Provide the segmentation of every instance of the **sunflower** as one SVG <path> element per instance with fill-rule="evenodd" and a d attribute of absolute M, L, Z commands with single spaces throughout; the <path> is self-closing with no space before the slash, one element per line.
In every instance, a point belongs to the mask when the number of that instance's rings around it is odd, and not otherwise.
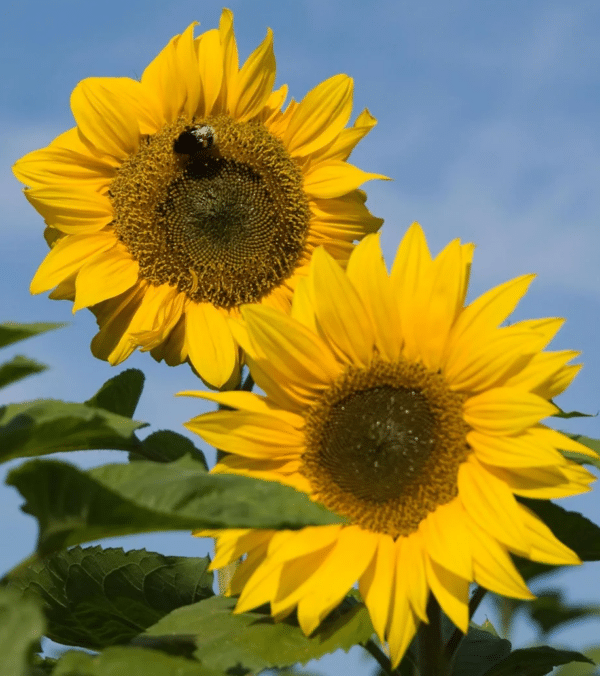
<path fill-rule="evenodd" d="M 464 306 L 473 245 L 453 241 L 433 259 L 420 226 L 413 224 L 400 244 L 390 276 L 385 269 L 377 235 L 369 235 L 352 251 L 346 272 L 321 248 L 315 251 L 308 274 L 297 286 L 290 316 L 266 306 L 245 306 L 238 331 L 252 374 L 265 396 L 248 392 L 188 393 L 232 408 L 195 417 L 185 425 L 209 443 L 228 453 L 212 471 L 236 473 L 289 484 L 348 520 L 346 524 L 304 528 L 298 531 L 236 530 L 200 532 L 217 538 L 213 568 L 218 569 L 246 554 L 227 591 L 239 595 L 237 613 L 268 603 L 276 620 L 296 609 L 300 627 L 309 635 L 357 582 L 379 639 L 387 642 L 396 667 L 421 621 L 427 622 L 426 605 L 431 592 L 457 628 L 467 632 L 469 584 L 474 581 L 497 594 L 524 599 L 533 598 L 508 553 L 550 564 L 575 564 L 580 561 L 516 496 L 548 499 L 585 492 L 594 475 L 566 458 L 556 449 L 571 450 L 597 457 L 592 451 L 539 422 L 558 411 L 550 400 L 566 388 L 580 367 L 569 363 L 578 353 L 543 351 L 563 322 L 557 318 L 530 320 L 500 327 L 526 291 L 533 276 L 523 276 L 497 287 Z"/>
<path fill-rule="evenodd" d="M 229 326 L 243 303 L 289 309 L 292 290 L 306 271 L 313 249 L 322 244 L 339 262 L 346 262 L 356 240 L 378 229 L 383 221 L 369 214 L 360 184 L 382 176 L 364 171 L 346 162 L 352 150 L 377 122 L 366 109 L 348 129 L 354 83 L 343 73 L 321 83 L 298 102 L 293 100 L 283 109 L 287 86 L 274 90 L 275 70 L 272 31 L 239 69 L 232 13 L 223 9 L 219 27 L 194 38 L 194 24 L 173 38 L 143 73 L 140 81 L 127 78 L 89 78 L 79 83 L 71 96 L 71 107 L 77 126 L 56 138 L 49 146 L 24 156 L 13 168 L 18 179 L 28 186 L 24 195 L 46 220 L 46 239 L 52 248 L 31 281 L 32 294 L 55 289 L 49 297 L 74 301 L 73 311 L 87 307 L 95 314 L 100 330 L 91 343 L 94 355 L 118 365 L 138 347 L 172 366 L 188 360 L 207 384 L 218 389 L 238 382 L 241 360 L 240 348 Z"/>

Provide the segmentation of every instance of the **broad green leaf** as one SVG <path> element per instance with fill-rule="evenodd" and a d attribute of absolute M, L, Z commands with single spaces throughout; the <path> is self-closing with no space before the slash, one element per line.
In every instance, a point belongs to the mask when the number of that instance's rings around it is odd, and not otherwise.
<path fill-rule="evenodd" d="M 9 322 L 0 324 L 0 348 L 7 346 L 14 343 L 54 329 L 66 326 L 64 323 L 34 323 L 24 324 Z"/>
<path fill-rule="evenodd" d="M 156 646 L 161 647 L 162 641 L 172 636 L 191 636 L 196 640 L 197 648 L 194 655 L 201 663 L 211 669 L 224 671 L 237 666 L 256 672 L 269 667 L 284 667 L 299 663 L 304 664 L 341 648 L 346 651 L 358 643 L 367 642 L 374 632 L 366 608 L 350 599 L 346 600 L 340 607 L 331 613 L 311 636 L 305 636 L 295 622 L 288 620 L 276 623 L 267 615 L 255 612 L 232 615 L 236 599 L 215 596 L 195 604 L 174 611 L 147 630 L 145 634 L 134 641 L 152 647 L 152 641 L 157 641 Z"/>
<path fill-rule="evenodd" d="M 144 439 L 135 453 L 130 453 L 129 459 L 132 461 L 144 460 L 144 459 L 156 462 L 170 462 L 178 459 L 186 455 L 190 456 L 203 465 L 204 469 L 208 471 L 208 467 L 203 453 L 197 449 L 191 440 L 184 436 L 175 432 L 168 430 L 159 430 Z"/>
<path fill-rule="evenodd" d="M 600 646 L 596 646 L 585 650 L 584 654 L 594 662 L 595 664 L 587 664 L 583 665 L 579 663 L 571 663 L 560 667 L 557 671 L 555 676 L 597 676 L 597 671 L 595 665 L 600 663 Z"/>
<path fill-rule="evenodd" d="M 600 616 L 600 606 L 591 605 L 585 606 L 575 606 L 564 603 L 562 593 L 557 590 L 551 590 L 538 594 L 535 600 L 525 603 L 526 610 L 534 621 L 539 625 L 542 632 L 547 633 L 564 624 L 572 621 L 576 619 L 592 616 Z"/>
<path fill-rule="evenodd" d="M 71 651 L 62 656 L 51 676 L 205 676 L 226 676 L 221 672 L 212 671 L 197 662 L 183 658 L 171 656 L 157 651 L 131 647 L 115 647 L 104 650 L 100 655 L 94 657 L 78 651 Z"/>
<path fill-rule="evenodd" d="M 26 500 L 23 510 L 37 518 L 39 525 L 38 552 L 44 554 L 73 545 L 106 537 L 162 530 L 182 530 L 228 528 L 297 528 L 343 522 L 342 518 L 309 499 L 307 495 L 281 484 L 241 476 L 206 473 L 200 463 L 186 456 L 173 463 L 140 462 L 100 466 L 86 472 L 66 463 L 37 460 L 23 464 L 9 473 L 7 483 L 16 487 Z"/>
<path fill-rule="evenodd" d="M 0 589 L 0 675 L 5 676 L 22 676 L 25 672 L 26 666 L 31 660 L 33 653 L 38 646 L 39 641 L 44 633 L 45 623 L 42 611 L 36 602 L 32 599 L 23 598 L 21 594 L 14 590 Z"/>
<path fill-rule="evenodd" d="M 193 603 L 213 595 L 213 574 L 207 570 L 210 559 L 167 556 L 143 550 L 125 552 L 121 549 L 106 549 L 96 546 L 84 549 L 77 547 L 56 554 L 32 565 L 10 580 L 10 586 L 37 596 L 42 602 L 48 623 L 47 636 L 56 642 L 96 650 L 113 645 L 126 643 L 174 609 Z"/>
<path fill-rule="evenodd" d="M 84 403 L 94 408 L 99 408 L 128 418 L 132 418 L 142 393 L 145 378 L 144 373 L 137 369 L 127 369 L 105 382 L 95 395 Z"/>
<path fill-rule="evenodd" d="M 550 529 L 559 540 L 576 552 L 583 561 L 600 561 L 600 527 L 579 513 L 569 511 L 547 500 L 537 500 L 518 497 L 519 501 L 533 511 Z M 515 562 L 519 570 L 526 580 L 538 575 L 557 570 L 557 566 L 550 566 L 520 558 L 515 556 Z"/>
<path fill-rule="evenodd" d="M 488 673 L 490 666 L 496 664 L 505 659 L 510 654 L 511 644 L 508 640 L 500 638 L 486 630 L 480 629 L 475 626 L 471 625 L 467 634 L 462 641 L 457 652 L 451 676 L 483 676 Z"/>
<path fill-rule="evenodd" d="M 47 369 L 46 365 L 21 355 L 16 355 L 13 359 L 0 365 L 0 389 L 8 385 L 23 379 L 36 373 L 39 373 Z"/>
<path fill-rule="evenodd" d="M 134 452 L 139 446 L 139 440 L 134 436 L 135 431 L 147 424 L 134 421 L 101 408 L 97 408 L 80 403 L 72 403 L 55 400 L 34 400 L 36 401 L 8 405 L 0 408 L 0 462 L 20 457 L 40 456 L 60 451 L 114 449 Z"/>
<path fill-rule="evenodd" d="M 504 660 L 485 672 L 485 676 L 544 676 L 552 672 L 553 667 L 574 662 L 593 663 L 590 659 L 578 652 L 563 650 L 559 650 L 546 646 L 540 646 L 531 648 L 515 650 Z"/>

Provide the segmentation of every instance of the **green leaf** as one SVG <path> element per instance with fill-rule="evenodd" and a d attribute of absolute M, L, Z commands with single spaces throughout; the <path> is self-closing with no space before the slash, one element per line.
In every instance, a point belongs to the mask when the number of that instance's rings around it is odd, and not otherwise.
<path fill-rule="evenodd" d="M 573 411 L 567 412 L 559 408 L 559 412 L 551 415 L 555 417 L 564 419 L 586 417 L 595 417 L 595 414 L 590 414 L 577 411 Z M 555 402 L 551 402 L 555 405 L 556 406 Z"/>
<path fill-rule="evenodd" d="M 44 632 L 45 624 L 43 614 L 37 603 L 31 599 L 24 598 L 15 590 L 0 589 L 0 675 L 5 676 L 22 676 Z"/>
<path fill-rule="evenodd" d="M 96 650 L 109 646 L 126 643 L 174 609 L 193 603 L 213 595 L 213 574 L 207 571 L 210 558 L 192 558 L 168 556 L 142 550 L 105 549 L 96 546 L 84 549 L 76 547 L 35 563 L 10 580 L 10 586 L 37 596 L 41 599 L 48 622 L 47 636 L 56 642 Z"/>
<path fill-rule="evenodd" d="M 106 650 L 96 657 L 80 652 L 71 651 L 62 656 L 51 676 L 120 676 L 124 674 L 128 676 L 226 676 L 220 672 L 215 672 L 207 669 L 197 662 L 178 657 L 169 656 L 157 651 L 130 647 L 114 647 Z"/>
<path fill-rule="evenodd" d="M 88 406 L 105 410 L 128 418 L 132 418 L 142 393 L 145 379 L 143 372 L 137 369 L 127 369 L 105 382 L 94 396 L 84 403 Z"/>
<path fill-rule="evenodd" d="M 550 529 L 559 540 L 576 552 L 583 561 L 600 561 L 600 527 L 579 513 L 569 511 L 547 500 L 540 500 L 518 497 L 519 501 L 534 512 Z M 526 580 L 538 575 L 557 570 L 557 566 L 550 566 L 514 556 L 515 562 L 520 572 Z"/>
<path fill-rule="evenodd" d="M 373 635 L 373 628 L 366 608 L 350 599 L 345 601 L 324 620 L 316 631 L 308 638 L 291 619 L 276 623 L 268 616 L 257 612 L 231 614 L 237 599 L 216 596 L 195 604 L 176 610 L 161 620 L 135 641 L 151 647 L 154 640 L 159 648 L 162 640 L 173 636 L 193 636 L 197 645 L 195 656 L 204 665 L 211 669 L 225 671 L 235 666 L 255 672 L 272 667 L 284 667 L 299 663 L 304 664 L 341 648 L 346 651 L 358 643 L 366 642 Z"/>
<path fill-rule="evenodd" d="M 559 650 L 546 646 L 540 646 L 531 648 L 515 650 L 504 660 L 485 672 L 485 676 L 544 676 L 550 673 L 554 667 L 572 662 L 581 662 L 593 664 L 590 659 L 578 652 L 563 650 Z"/>
<path fill-rule="evenodd" d="M 297 528 L 343 522 L 342 518 L 330 512 L 304 494 L 284 485 L 236 475 L 207 474 L 198 462 L 186 456 L 173 463 L 163 464 L 142 461 L 128 464 L 105 465 L 86 472 L 66 463 L 36 460 L 24 464 L 9 473 L 7 483 L 16 487 L 27 501 L 22 510 L 37 517 L 39 525 L 38 551 L 43 554 L 100 538 L 161 530 L 182 530 L 228 528 Z"/>
<path fill-rule="evenodd" d="M 22 324 L 11 322 L 0 324 L 0 348 L 7 346 L 14 343 L 45 332 L 67 325 L 63 323 L 38 323 Z"/>
<path fill-rule="evenodd" d="M 490 666 L 502 661 L 510 654 L 511 646 L 510 641 L 498 637 L 485 629 L 481 629 L 472 623 L 468 632 L 459 646 L 452 671 L 452 676 L 482 676 L 488 672 Z"/>
<path fill-rule="evenodd" d="M 595 664 L 583 665 L 576 663 L 570 663 L 559 668 L 556 673 L 556 676 L 597 676 L 597 672 L 595 668 Z M 591 648 L 586 649 L 584 654 L 596 663 L 600 663 L 600 646 L 596 646 Z"/>
<path fill-rule="evenodd" d="M 562 452 L 565 457 L 579 464 L 588 464 L 593 465 L 600 469 L 600 459 L 595 459 L 583 454 L 563 450 Z M 600 440 L 587 437 L 580 435 L 575 435 L 562 432 L 564 434 L 584 445 L 599 454 L 600 454 Z"/>
<path fill-rule="evenodd" d="M 600 615 L 600 606 L 589 605 L 587 606 L 574 606 L 568 605 L 563 602 L 563 596 L 561 592 L 557 590 L 550 590 L 543 593 L 539 593 L 535 599 L 526 603 L 526 608 L 531 617 L 540 627 L 542 632 L 547 633 L 564 624 L 579 618 L 590 616 L 596 616 Z"/>
<path fill-rule="evenodd" d="M 0 389 L 8 385 L 23 379 L 36 373 L 39 373 L 47 369 L 46 365 L 21 355 L 16 355 L 13 359 L 0 365 Z"/>
<path fill-rule="evenodd" d="M 0 408 L 0 463 L 18 457 L 27 457 L 43 455 L 60 451 L 112 449 L 130 451 L 136 450 L 141 442 L 134 436 L 134 431 L 147 425 L 102 409 L 79 403 L 72 403 L 55 400 L 36 400 L 31 402 L 8 405 Z"/>
<path fill-rule="evenodd" d="M 208 467 L 203 453 L 195 446 L 191 440 L 184 436 L 175 432 L 168 430 L 159 430 L 144 439 L 135 453 L 131 453 L 129 459 L 135 461 L 146 459 L 156 462 L 170 462 L 187 455 L 193 458 L 198 462 L 202 463 L 204 469 L 208 471 Z"/>

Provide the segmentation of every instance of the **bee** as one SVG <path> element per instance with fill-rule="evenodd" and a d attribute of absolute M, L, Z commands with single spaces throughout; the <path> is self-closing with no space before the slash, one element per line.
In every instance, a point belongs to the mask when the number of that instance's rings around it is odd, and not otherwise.
<path fill-rule="evenodd" d="M 181 133 L 174 142 L 173 147 L 174 152 L 181 154 L 194 155 L 204 150 L 210 149 L 215 144 L 216 136 L 214 129 L 208 125 L 203 125 L 194 127 L 188 128 Z"/>

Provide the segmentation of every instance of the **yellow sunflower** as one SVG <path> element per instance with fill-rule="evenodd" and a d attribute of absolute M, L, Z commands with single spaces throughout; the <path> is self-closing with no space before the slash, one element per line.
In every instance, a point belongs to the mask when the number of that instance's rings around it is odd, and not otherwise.
<path fill-rule="evenodd" d="M 296 608 L 301 629 L 309 635 L 357 582 L 380 641 L 387 641 L 396 667 L 421 621 L 427 621 L 426 606 L 430 591 L 456 626 L 467 632 L 469 584 L 474 581 L 499 594 L 524 599 L 533 598 L 508 553 L 551 564 L 576 564 L 579 557 L 556 539 L 548 528 L 514 496 L 551 499 L 586 491 L 594 476 L 556 450 L 571 450 L 597 457 L 592 451 L 539 422 L 558 410 L 550 401 L 567 387 L 580 367 L 569 363 L 578 353 L 543 351 L 563 322 L 560 318 L 538 319 L 501 326 L 525 292 L 533 276 L 523 276 L 495 288 L 464 306 L 473 245 L 454 241 L 432 259 L 421 228 L 415 223 L 401 242 L 390 276 L 385 269 L 377 235 L 368 235 L 351 254 L 346 272 L 322 249 L 315 251 L 308 275 L 298 284 L 290 316 L 265 306 L 245 306 L 238 333 L 254 378 L 266 396 L 246 392 L 188 393 L 234 408 L 194 417 L 186 426 L 211 444 L 228 453 L 214 469 L 287 483 L 346 518 L 349 524 L 306 528 L 299 531 L 231 530 L 197 533 L 218 538 L 212 568 L 221 568 L 245 554 L 227 592 L 240 595 L 236 608 L 239 613 L 270 602 L 273 617 L 280 620 Z"/>
<path fill-rule="evenodd" d="M 231 318 L 239 317 L 239 305 L 246 303 L 289 309 L 291 293 L 317 246 L 322 245 L 340 262 L 346 262 L 356 240 L 378 229 L 383 221 L 369 214 L 360 184 L 381 175 L 365 172 L 347 162 L 350 152 L 377 122 L 365 109 L 352 127 L 346 128 L 351 113 L 353 82 L 347 75 L 337 75 L 317 86 L 299 102 L 293 100 L 282 110 L 288 87 L 274 90 L 275 66 L 271 31 L 240 69 L 231 11 L 223 10 L 219 27 L 194 38 L 194 24 L 172 39 L 144 71 L 140 81 L 127 78 L 89 78 L 77 84 L 70 102 L 77 126 L 58 137 L 47 147 L 24 156 L 13 168 L 18 179 L 28 186 L 26 197 L 45 219 L 50 250 L 31 283 L 32 294 L 54 289 L 50 298 L 74 300 L 74 311 L 88 306 L 95 314 L 100 330 L 91 343 L 94 355 L 117 365 L 138 348 L 173 366 L 188 359 L 207 385 L 229 387 L 239 379 L 240 349 L 230 329 Z"/>

